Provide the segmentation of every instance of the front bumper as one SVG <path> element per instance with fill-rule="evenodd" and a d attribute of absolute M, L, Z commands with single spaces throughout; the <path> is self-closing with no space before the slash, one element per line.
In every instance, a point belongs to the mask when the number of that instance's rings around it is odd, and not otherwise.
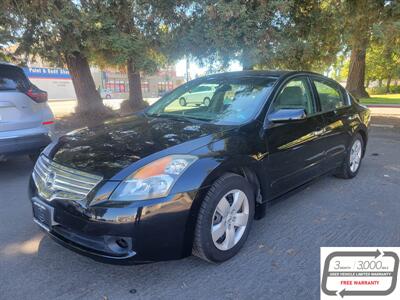
<path fill-rule="evenodd" d="M 142 201 L 123 207 L 84 207 L 80 202 L 56 200 L 49 202 L 44 200 L 33 194 L 31 198 L 33 206 L 34 221 L 40 225 L 55 241 L 74 251 L 100 261 L 119 264 L 142 263 L 154 261 L 177 259 L 190 255 L 192 242 L 192 234 L 194 226 L 191 216 L 192 203 L 196 192 L 183 193 L 156 200 Z M 46 208 L 45 212 L 50 212 L 47 220 L 37 212 L 37 204 Z"/>

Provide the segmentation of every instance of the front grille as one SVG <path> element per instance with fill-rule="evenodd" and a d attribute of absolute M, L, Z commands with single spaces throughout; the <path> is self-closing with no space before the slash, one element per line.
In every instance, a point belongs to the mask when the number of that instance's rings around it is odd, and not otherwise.
<path fill-rule="evenodd" d="M 46 200 L 50 201 L 56 198 L 59 199 L 73 200 L 77 201 L 82 200 L 87 196 L 102 179 L 102 177 L 63 166 L 48 159 L 45 155 L 41 155 L 35 165 L 33 173 L 33 179 L 37 188 L 39 196 L 40 196 Z"/>

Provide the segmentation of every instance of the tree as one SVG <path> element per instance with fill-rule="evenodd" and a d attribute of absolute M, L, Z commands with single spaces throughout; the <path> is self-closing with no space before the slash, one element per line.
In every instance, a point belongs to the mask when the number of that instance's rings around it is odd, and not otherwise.
<path fill-rule="evenodd" d="M 16 41 L 19 45 L 16 53 L 21 54 L 25 53 L 34 56 L 38 55 L 41 58 L 55 65 L 62 66 L 66 65 L 70 73 L 78 101 L 77 112 L 87 115 L 98 116 L 108 115 L 109 111 L 105 107 L 97 90 L 91 73 L 89 64 L 91 52 L 88 41 L 91 37 L 87 21 L 90 14 L 88 1 L 56 0 L 34 0 L 27 2 L 12 1 L 13 5 L 10 8 L 11 15 L 24 19 L 21 28 L 21 32 Z"/>
<path fill-rule="evenodd" d="M 344 43 L 348 45 L 351 51 L 349 71 L 346 87 L 355 97 L 367 97 L 369 96 L 365 89 L 365 81 L 366 55 L 368 47 L 373 39 L 376 28 L 385 27 L 397 21 L 400 15 L 399 3 L 397 1 L 375 0 L 347 0 L 345 1 L 338 1 L 339 5 L 343 3 L 341 12 L 343 27 L 342 26 Z"/>
<path fill-rule="evenodd" d="M 367 81 L 375 80 L 379 80 L 381 84 L 384 79 L 387 79 L 386 93 L 389 93 L 389 90 L 391 79 L 395 77 L 399 72 L 399 60 L 395 53 L 386 48 L 390 45 L 384 45 L 376 43 L 371 43 L 371 44 L 367 51 L 366 58 L 366 77 Z"/>
<path fill-rule="evenodd" d="M 9 49 L 15 41 L 15 38 L 20 27 L 21 21 L 19 17 L 11 14 L 10 13 L 12 5 L 11 0 L 4 0 L 0 2 L 0 60 L 18 62 L 17 58 L 13 54 Z"/>
<path fill-rule="evenodd" d="M 340 50 L 340 40 L 339 35 L 335 35 L 334 31 L 338 26 L 330 7 L 322 3 L 310 0 L 306 1 L 291 0 L 281 1 L 242 1 L 238 0 L 226 1 L 220 0 L 218 1 L 198 1 L 194 3 L 184 23 L 174 33 L 174 52 L 183 55 L 189 54 L 201 62 L 213 64 L 220 62 L 223 66 L 234 60 L 240 61 L 244 69 L 265 68 L 280 68 L 301 70 L 321 69 L 334 61 L 336 53 Z"/>
<path fill-rule="evenodd" d="M 165 57 L 162 53 L 163 36 L 168 34 L 169 30 L 169 26 L 177 20 L 176 8 L 180 3 L 176 1 L 153 1 L 118 0 L 116 1 L 93 1 L 91 8 L 91 14 L 92 18 L 90 23 L 93 25 L 93 35 L 98 38 L 92 39 L 95 59 L 95 62 L 100 65 L 112 65 L 126 68 L 129 84 L 129 102 L 131 107 L 135 110 L 140 109 L 146 105 L 143 100 L 141 88 L 141 72 L 152 73 L 161 65 L 165 64 Z"/>
<path fill-rule="evenodd" d="M 377 79 L 381 82 L 386 78 L 386 93 L 390 93 L 390 86 L 392 79 L 398 79 L 400 76 L 400 21 L 393 20 L 393 22 L 387 22 L 374 26 L 373 35 L 370 46 L 367 51 L 366 61 L 367 67 L 367 79 Z"/>
<path fill-rule="evenodd" d="M 337 57 L 337 53 L 341 50 L 340 21 L 337 17 L 338 11 L 337 6 L 333 5 L 331 1 L 295 0 L 290 2 L 286 16 L 284 16 L 284 26 L 280 26 L 280 32 L 274 51 L 275 55 L 270 63 L 275 67 L 285 69 L 322 71 L 335 62 Z M 267 52 L 267 57 L 264 59 L 268 62 L 270 56 Z"/>

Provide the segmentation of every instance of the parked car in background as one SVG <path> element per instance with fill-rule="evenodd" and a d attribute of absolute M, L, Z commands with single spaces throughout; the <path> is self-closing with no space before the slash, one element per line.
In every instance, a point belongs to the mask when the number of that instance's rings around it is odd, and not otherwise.
<path fill-rule="evenodd" d="M 0 63 L 0 157 L 5 157 L 18 154 L 29 154 L 32 159 L 35 159 L 39 154 L 41 150 L 51 142 L 53 135 L 54 117 L 52 112 L 47 103 L 47 93 L 33 85 L 26 76 L 21 68 L 11 64 L 5 63 Z"/>
<path fill-rule="evenodd" d="M 111 99 L 112 97 L 113 91 L 110 89 L 100 89 L 100 95 L 102 99 Z"/>
<path fill-rule="evenodd" d="M 208 106 L 210 104 L 211 98 L 217 86 L 212 84 L 208 85 L 207 84 L 205 85 L 199 86 L 194 88 L 181 96 L 179 100 L 179 105 L 184 106 L 191 104 Z"/>
<path fill-rule="evenodd" d="M 245 243 L 254 218 L 260 218 L 265 215 L 267 204 L 325 174 L 332 174 L 344 178 L 352 178 L 357 175 L 367 146 L 370 111 L 359 103 L 338 83 L 319 74 L 304 72 L 287 72 L 246 71 L 213 75 L 191 81 L 177 88 L 142 112 L 129 116 L 108 121 L 97 127 L 86 127 L 63 136 L 46 148 L 36 163 L 30 183 L 30 190 L 35 222 L 47 231 L 52 238 L 69 248 L 97 259 L 118 262 L 143 262 L 181 258 L 193 254 L 207 261 L 218 262 L 224 261 L 235 255 Z M 209 105 L 192 106 L 180 105 L 183 95 L 212 86 Z"/>

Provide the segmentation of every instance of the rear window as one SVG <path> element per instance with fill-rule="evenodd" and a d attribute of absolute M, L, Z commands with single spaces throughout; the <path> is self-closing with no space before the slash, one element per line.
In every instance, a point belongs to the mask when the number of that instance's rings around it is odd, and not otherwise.
<path fill-rule="evenodd" d="M 16 90 L 25 91 L 29 89 L 30 85 L 30 83 L 23 71 L 20 68 L 12 66 L 4 65 L 0 65 L 0 91 L 5 90 Z"/>
<path fill-rule="evenodd" d="M 327 82 L 323 82 L 316 79 L 314 79 L 314 83 L 320 100 L 321 108 L 322 112 L 327 112 L 335 110 L 340 108 L 346 106 L 346 102 L 343 96 L 339 87 L 333 84 Z"/>

